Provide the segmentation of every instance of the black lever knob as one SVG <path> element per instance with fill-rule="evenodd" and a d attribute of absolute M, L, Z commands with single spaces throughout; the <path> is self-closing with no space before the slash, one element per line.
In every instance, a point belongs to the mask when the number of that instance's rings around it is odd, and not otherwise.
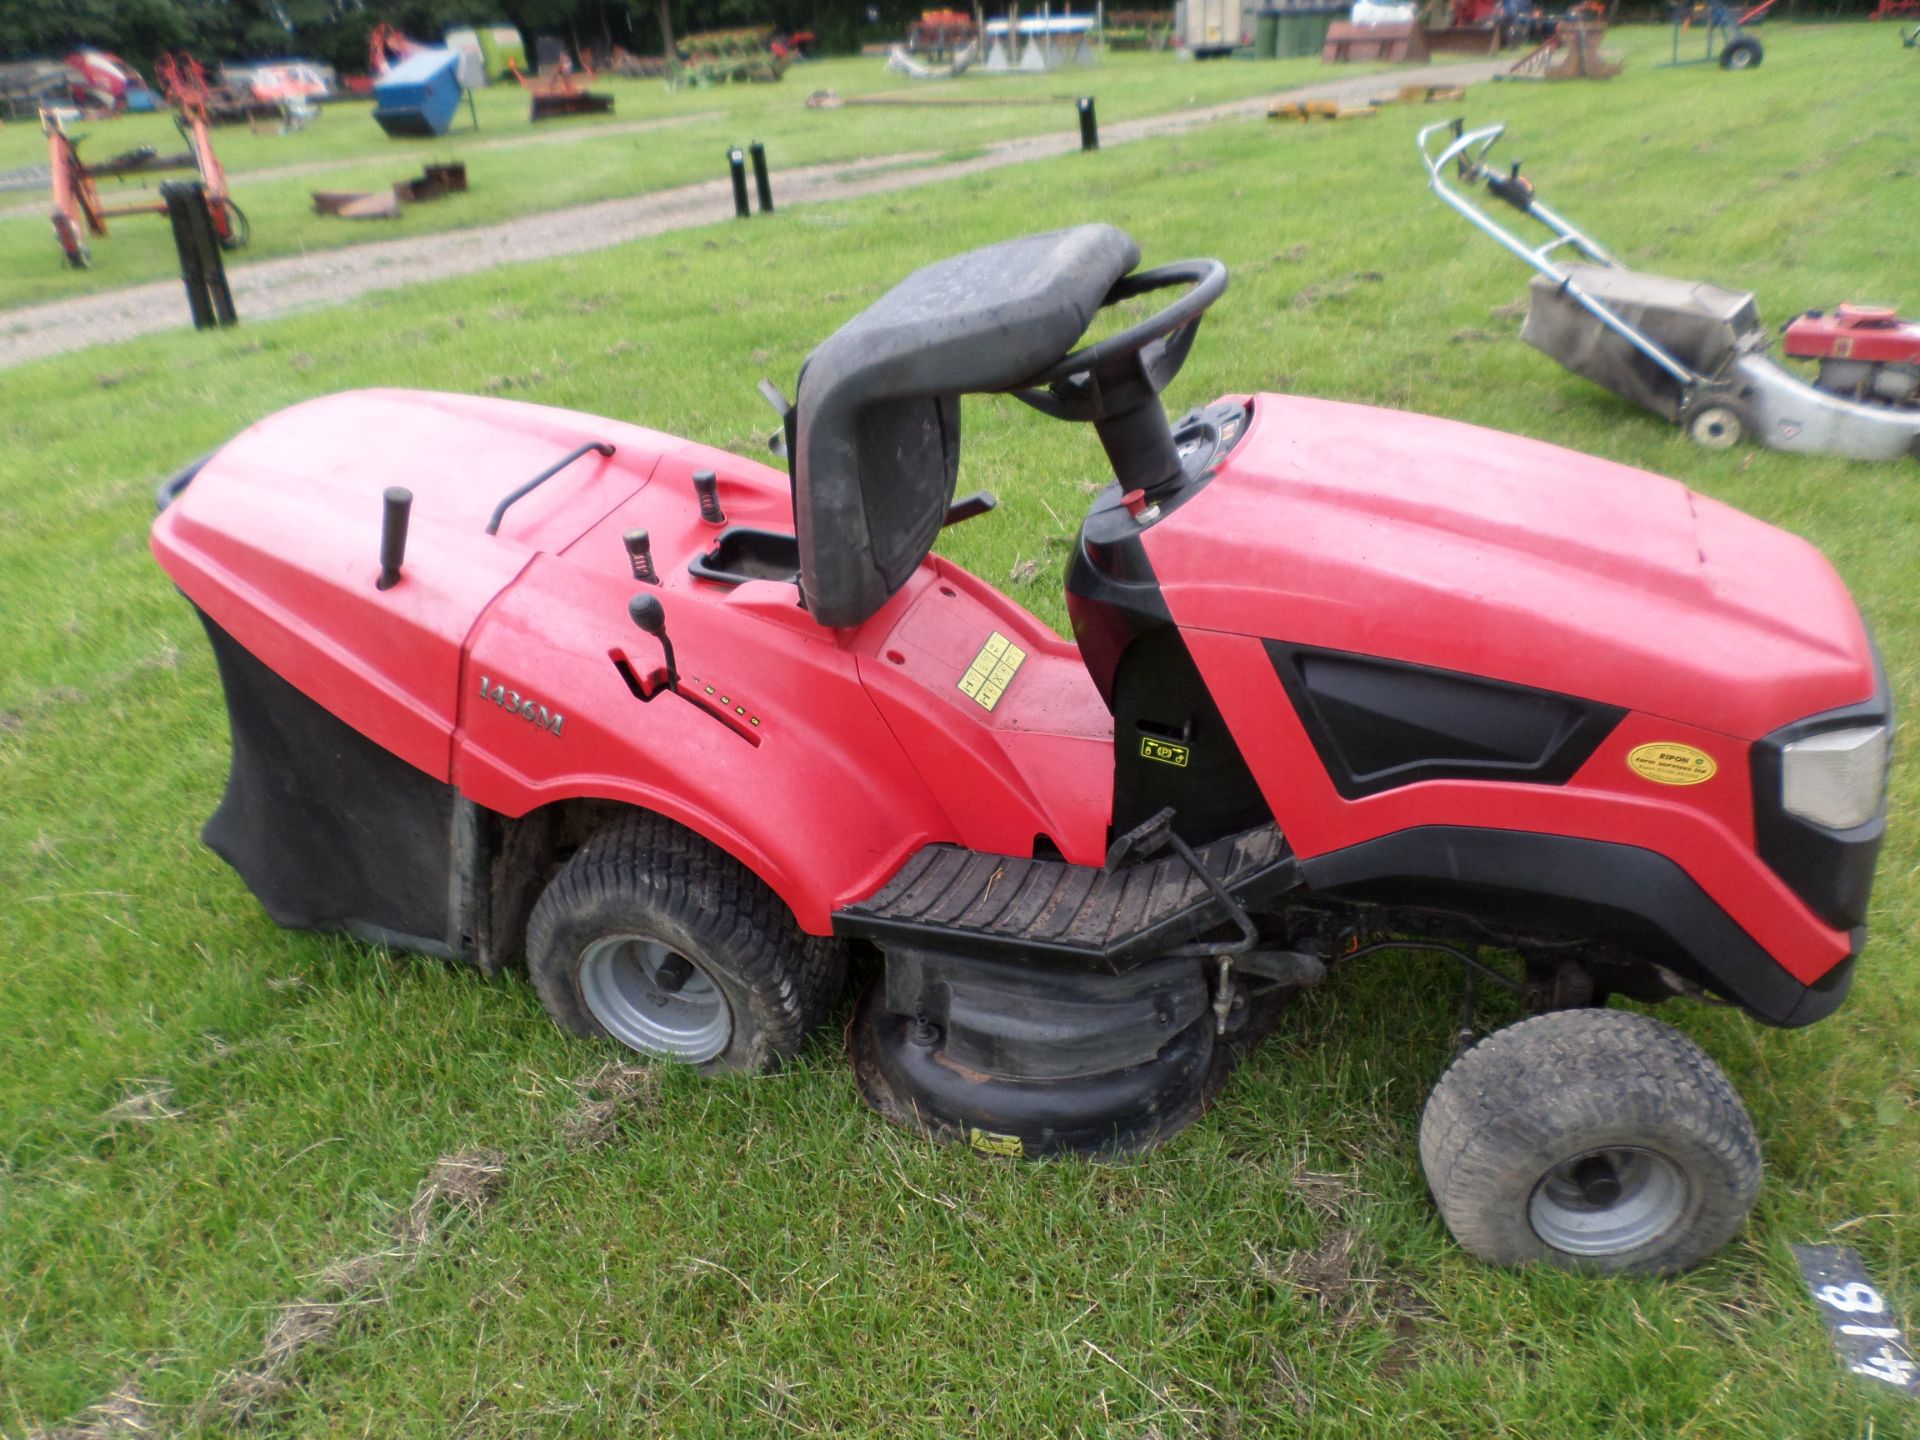
<path fill-rule="evenodd" d="M 717 492 L 717 476 L 710 468 L 693 472 L 692 481 L 698 497 L 701 519 L 711 525 L 725 524 L 726 517 L 719 503 Z"/>
<path fill-rule="evenodd" d="M 642 591 L 629 600 L 629 614 L 635 626 L 659 641 L 665 662 L 668 687 L 676 685 L 679 677 L 672 644 L 666 633 L 666 617 L 664 608 L 658 596 Z"/>
<path fill-rule="evenodd" d="M 666 627 L 664 607 L 657 597 L 643 592 L 633 596 L 629 603 L 629 614 L 634 624 L 644 632 L 657 638 L 664 639 Z"/>
<path fill-rule="evenodd" d="M 651 557 L 649 532 L 644 529 L 636 528 L 625 532 L 622 538 L 625 549 L 629 558 L 634 579 L 645 583 L 657 585 L 660 581 Z"/>
<path fill-rule="evenodd" d="M 413 495 L 407 488 L 390 486 L 383 494 L 383 517 L 380 550 L 380 574 L 375 587 L 381 591 L 388 590 L 399 582 L 405 553 Z"/>

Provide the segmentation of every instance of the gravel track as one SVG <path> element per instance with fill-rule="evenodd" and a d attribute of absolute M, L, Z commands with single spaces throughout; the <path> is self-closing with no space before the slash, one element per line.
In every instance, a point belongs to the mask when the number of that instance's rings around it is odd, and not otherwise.
<path fill-rule="evenodd" d="M 730 183 L 720 179 L 632 197 L 542 212 L 491 225 L 235 265 L 227 273 L 242 320 L 259 320 L 294 311 L 344 303 L 364 293 L 487 270 L 496 266 L 602 249 L 642 237 L 715 223 L 731 213 Z M 96 345 L 188 326 L 190 322 L 177 279 L 0 312 L 0 369 Z M 1078 148 L 1078 132 L 1062 131 L 995 143 L 973 158 L 943 165 L 935 152 L 900 154 L 781 171 L 777 177 L 780 207 L 835 201 L 933 183 L 1070 152 Z M 1473 84 L 1490 79 L 1510 64 L 1497 58 L 1356 76 L 1209 107 L 1109 124 L 1101 132 L 1103 148 L 1263 114 L 1275 100 L 1327 99 L 1355 105 L 1389 94 L 1411 79 L 1429 85 Z"/>

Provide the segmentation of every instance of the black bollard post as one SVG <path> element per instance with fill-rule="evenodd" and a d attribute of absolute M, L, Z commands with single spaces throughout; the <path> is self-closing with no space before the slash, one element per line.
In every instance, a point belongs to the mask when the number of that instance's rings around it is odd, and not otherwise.
<path fill-rule="evenodd" d="M 745 156 L 737 145 L 728 150 L 728 161 L 730 169 L 736 218 L 749 218 L 750 212 L 746 185 Z"/>
<path fill-rule="evenodd" d="M 1082 96 L 1077 101 L 1081 139 L 1082 152 L 1098 151 L 1099 143 L 1095 105 L 1095 98 L 1091 96 Z"/>
<path fill-rule="evenodd" d="M 220 327 L 236 324 L 237 317 L 224 266 L 224 254 L 212 217 L 211 208 L 203 186 L 194 184 L 189 202 L 189 209 L 201 259 L 201 270 L 213 313 Z"/>
<path fill-rule="evenodd" d="M 237 317 L 204 187 L 197 182 L 164 182 L 161 192 L 180 263 L 182 276 L 195 329 L 233 325 Z"/>
<path fill-rule="evenodd" d="M 190 198 L 196 187 L 186 182 L 164 182 L 160 188 L 180 263 L 180 270 L 195 329 L 209 328 L 216 324 L 202 269 L 199 248 L 194 234 L 190 209 Z"/>
<path fill-rule="evenodd" d="M 755 140 L 749 146 L 757 195 L 758 207 L 761 213 L 768 213 L 774 209 L 765 149 L 761 141 Z"/>

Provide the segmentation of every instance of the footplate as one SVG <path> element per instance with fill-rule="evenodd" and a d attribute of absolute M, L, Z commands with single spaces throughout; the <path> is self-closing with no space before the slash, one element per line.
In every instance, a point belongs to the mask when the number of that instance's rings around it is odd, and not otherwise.
<path fill-rule="evenodd" d="M 837 936 L 930 945 L 949 952 L 1070 960 L 1113 968 L 1148 959 L 1230 919 L 1183 859 L 1170 853 L 1107 870 L 1060 861 L 990 855 L 947 844 L 922 847 L 875 895 L 834 915 Z M 1268 824 L 1195 848 L 1197 858 L 1243 906 L 1254 906 L 1294 884 L 1296 864 L 1276 825 Z"/>

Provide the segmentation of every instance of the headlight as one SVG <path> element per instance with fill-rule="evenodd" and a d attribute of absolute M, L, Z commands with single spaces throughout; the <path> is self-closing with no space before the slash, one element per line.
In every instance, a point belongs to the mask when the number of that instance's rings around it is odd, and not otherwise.
<path fill-rule="evenodd" d="M 1890 753 L 1891 730 L 1882 724 L 1821 732 L 1786 744 L 1782 752 L 1782 805 L 1786 812 L 1830 829 L 1841 830 L 1863 825 L 1876 815 L 1885 792 Z"/>

